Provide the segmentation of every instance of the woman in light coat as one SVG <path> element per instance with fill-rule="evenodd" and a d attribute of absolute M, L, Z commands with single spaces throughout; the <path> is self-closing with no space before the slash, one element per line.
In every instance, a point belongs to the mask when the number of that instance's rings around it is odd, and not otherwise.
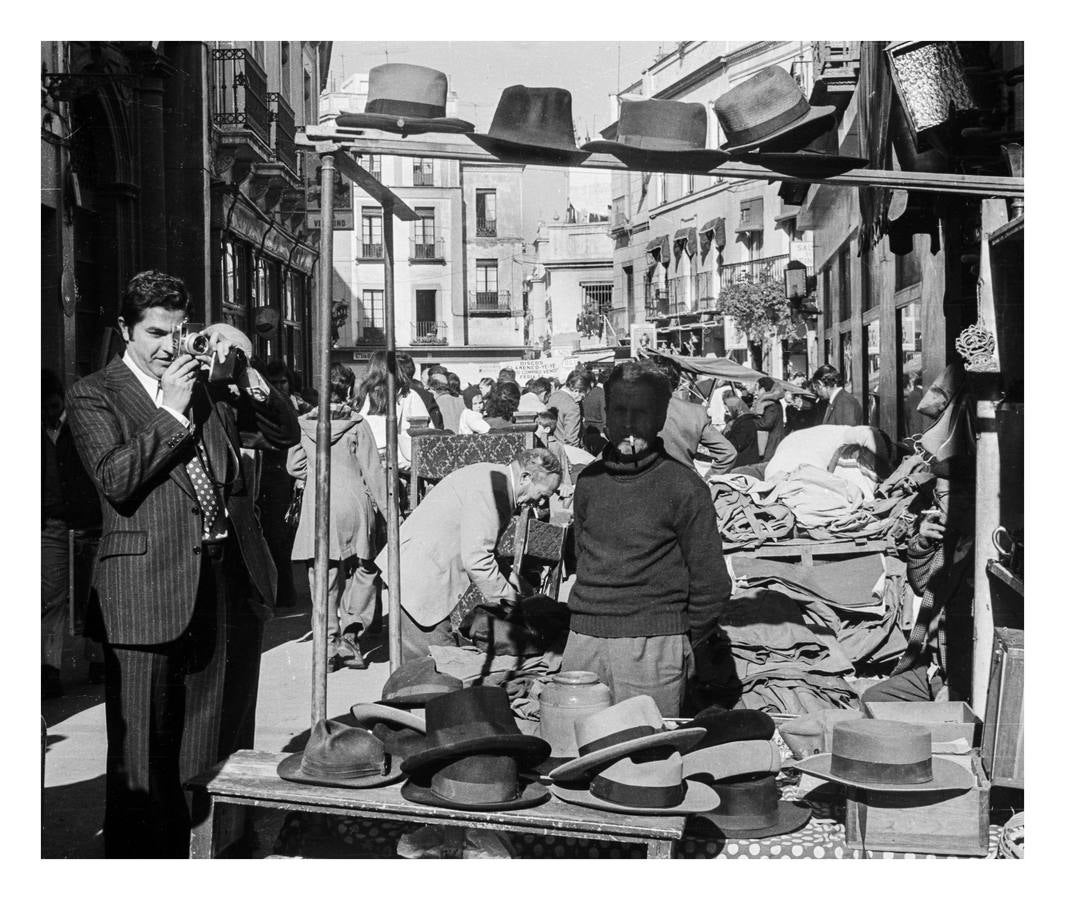
<path fill-rule="evenodd" d="M 369 423 L 349 405 L 355 376 L 345 365 L 334 363 L 330 373 L 330 493 L 328 591 L 328 626 L 331 668 L 367 668 L 358 645 L 358 633 L 366 629 L 374 616 L 377 568 L 372 561 L 381 548 L 376 540 L 378 516 L 387 508 L 385 475 Z M 319 409 L 315 409 L 300 417 L 301 443 L 289 450 L 287 470 L 304 484 L 301 512 L 291 557 L 295 561 L 306 561 L 312 590 L 319 573 L 315 572 L 315 476 Z"/>

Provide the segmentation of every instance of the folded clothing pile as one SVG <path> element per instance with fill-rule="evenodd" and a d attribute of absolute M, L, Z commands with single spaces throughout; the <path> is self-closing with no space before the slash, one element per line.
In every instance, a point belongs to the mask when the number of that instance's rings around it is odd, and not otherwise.
<path fill-rule="evenodd" d="M 758 547 L 768 541 L 786 540 L 794 534 L 795 516 L 785 504 L 774 502 L 765 502 L 753 492 L 763 483 L 744 475 L 712 476 L 708 479 L 717 517 L 719 532 L 725 542 L 746 546 Z"/>

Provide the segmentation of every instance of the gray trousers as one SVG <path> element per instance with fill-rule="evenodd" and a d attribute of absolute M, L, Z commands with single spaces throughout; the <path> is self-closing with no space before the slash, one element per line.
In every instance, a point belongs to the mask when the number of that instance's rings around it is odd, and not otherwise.
<path fill-rule="evenodd" d="M 327 598 L 327 633 L 333 651 L 344 635 L 365 630 L 373 620 L 376 598 L 376 581 L 378 570 L 372 561 L 352 557 L 341 562 L 330 559 L 328 569 Z M 308 562 L 308 576 L 313 597 L 316 575 L 314 562 Z"/>
<path fill-rule="evenodd" d="M 571 631 L 563 655 L 562 670 L 579 670 L 595 672 L 601 681 L 611 689 L 614 703 L 645 694 L 653 697 L 663 717 L 679 717 L 689 675 L 693 670 L 693 655 L 687 635 L 670 635 L 647 637 L 600 638 Z"/>

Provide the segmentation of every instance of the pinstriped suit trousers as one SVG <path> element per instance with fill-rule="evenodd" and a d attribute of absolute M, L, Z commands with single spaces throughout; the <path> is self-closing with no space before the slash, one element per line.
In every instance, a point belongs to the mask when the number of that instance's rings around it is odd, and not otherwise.
<path fill-rule="evenodd" d="M 186 631 L 176 641 L 155 645 L 104 645 L 106 673 L 106 712 L 108 743 L 106 808 L 104 825 L 105 855 L 111 858 L 187 858 L 191 817 L 182 784 L 240 746 L 252 746 L 262 627 L 247 603 L 248 581 L 237 543 L 232 538 L 226 543 L 223 559 L 204 558 L 193 617 Z"/>

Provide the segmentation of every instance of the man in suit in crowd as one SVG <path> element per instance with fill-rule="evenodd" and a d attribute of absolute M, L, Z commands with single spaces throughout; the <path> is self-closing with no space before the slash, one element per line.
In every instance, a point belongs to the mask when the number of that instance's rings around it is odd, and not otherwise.
<path fill-rule="evenodd" d="M 680 393 L 680 368 L 674 365 L 664 364 L 657 368 L 669 379 L 673 393 L 669 400 L 665 422 L 660 433 L 665 452 L 674 459 L 691 469 L 696 469 L 695 460 L 710 464 L 709 471 L 715 475 L 724 474 L 730 471 L 736 458 L 736 450 L 723 434 L 712 425 L 703 405 L 683 398 Z"/>
<path fill-rule="evenodd" d="M 840 386 L 840 373 L 832 365 L 824 365 L 817 369 L 812 376 L 811 385 L 825 407 L 824 415 L 820 424 L 855 426 L 862 424 L 863 414 L 860 402 Z"/>
<path fill-rule="evenodd" d="M 134 275 L 124 291 L 118 323 L 126 345 L 125 354 L 74 385 L 68 397 L 68 418 L 77 449 L 100 495 L 104 521 L 93 582 L 100 615 L 106 672 L 105 704 L 108 740 L 106 806 L 104 826 L 105 854 L 110 857 L 186 857 L 191 819 L 181 783 L 239 748 L 252 746 L 263 620 L 269 616 L 275 601 L 276 571 L 254 511 L 254 498 L 239 461 L 242 437 L 260 447 L 287 448 L 300 439 L 293 406 L 249 366 L 236 383 L 208 383 L 201 374 L 203 362 L 177 346 L 173 332 L 185 320 L 189 297 L 181 279 L 156 271 Z M 232 345 L 220 334 L 211 336 L 209 354 L 223 363 Z"/>
<path fill-rule="evenodd" d="M 558 491 L 562 475 L 558 457 L 543 448 L 523 449 L 510 465 L 479 463 L 459 468 L 440 481 L 402 524 L 400 532 L 402 635 L 404 661 L 427 656 L 431 645 L 453 644 L 449 616 L 471 583 L 475 585 L 487 600 L 508 604 L 517 600 L 517 587 L 501 573 L 495 553 L 496 544 L 517 509 L 526 504 L 538 505 Z M 388 577 L 388 547 L 375 560 L 387 585 Z"/>

